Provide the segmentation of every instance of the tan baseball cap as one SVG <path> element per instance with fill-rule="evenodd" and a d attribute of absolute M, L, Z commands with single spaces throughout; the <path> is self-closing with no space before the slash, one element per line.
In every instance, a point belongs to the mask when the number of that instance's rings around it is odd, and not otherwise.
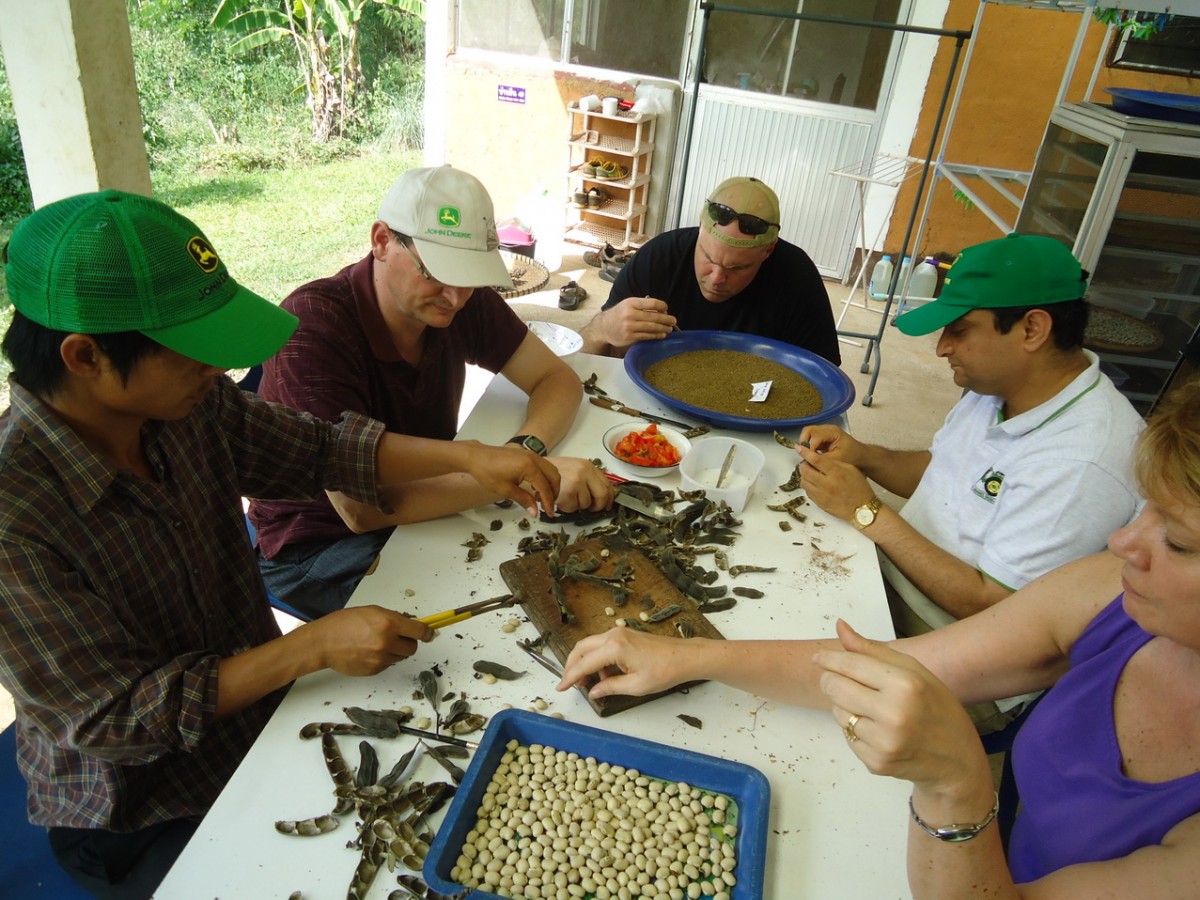
<path fill-rule="evenodd" d="M 710 234 L 727 245 L 740 248 L 765 246 L 777 239 L 780 227 L 780 207 L 778 197 L 769 186 L 754 177 L 733 177 L 722 182 L 706 199 L 701 209 L 701 226 Z M 717 227 L 727 225 L 735 220 L 741 236 L 737 237 Z"/>

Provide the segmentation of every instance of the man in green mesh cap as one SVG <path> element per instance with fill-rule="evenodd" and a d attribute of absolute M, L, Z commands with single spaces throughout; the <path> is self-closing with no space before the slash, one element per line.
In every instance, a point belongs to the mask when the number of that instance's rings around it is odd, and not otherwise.
<path fill-rule="evenodd" d="M 601 311 L 582 330 L 585 352 L 622 356 L 634 343 L 663 339 L 674 330 L 720 330 L 740 332 L 783 341 L 817 354 L 838 366 L 840 353 L 830 302 L 821 275 L 803 249 L 780 238 L 781 211 L 778 197 L 768 185 L 754 177 L 733 177 L 721 182 L 701 204 L 699 225 L 666 232 L 650 240 L 624 264 Z"/>
<path fill-rule="evenodd" d="M 371 675 L 410 655 L 433 633 L 419 621 L 377 606 L 343 610 L 282 636 L 269 607 L 245 528 L 240 497 L 302 498 L 332 489 L 377 502 L 382 484 L 460 470 L 530 508 L 537 501 L 518 485 L 528 483 L 545 506 L 559 488 L 554 467 L 522 449 L 414 439 L 385 432 L 376 421 L 350 414 L 334 425 L 272 405 L 238 389 L 224 370 L 257 365 L 277 350 L 294 330 L 295 318 L 237 284 L 200 228 L 168 207 L 145 197 L 109 191 L 66 198 L 41 209 L 19 224 L 3 254 L 8 291 L 16 310 L 1 346 L 12 365 L 10 408 L 0 418 L 0 682 L 15 702 L 18 759 L 29 784 L 28 818 L 45 827 L 59 864 L 87 889 L 106 897 L 149 897 L 269 717 L 287 683 L 325 667 L 350 675 Z"/>

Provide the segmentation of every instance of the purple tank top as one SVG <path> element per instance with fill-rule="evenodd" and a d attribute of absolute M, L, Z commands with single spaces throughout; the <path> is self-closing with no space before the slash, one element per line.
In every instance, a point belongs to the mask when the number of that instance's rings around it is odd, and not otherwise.
<path fill-rule="evenodd" d="M 1200 811 L 1200 772 L 1163 783 L 1143 783 L 1123 775 L 1113 716 L 1115 689 L 1126 662 L 1152 638 L 1126 615 L 1120 595 L 1090 623 L 1071 648 L 1071 668 L 1047 694 L 1020 731 L 1013 747 L 1013 766 L 1022 805 L 1009 842 L 1009 868 L 1016 883 L 1030 882 L 1072 864 L 1121 858 L 1144 846 L 1157 845 L 1173 826 Z"/>

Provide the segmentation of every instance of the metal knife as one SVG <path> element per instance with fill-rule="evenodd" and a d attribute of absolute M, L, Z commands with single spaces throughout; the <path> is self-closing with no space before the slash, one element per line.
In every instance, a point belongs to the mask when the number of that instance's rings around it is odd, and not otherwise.
<path fill-rule="evenodd" d="M 695 426 L 680 422 L 664 417 L 644 412 L 624 405 L 618 401 L 609 397 L 589 397 L 591 404 L 617 412 L 642 418 L 648 421 L 671 426 L 682 430 L 686 437 L 695 437 L 709 432 L 709 428 L 704 425 Z"/>

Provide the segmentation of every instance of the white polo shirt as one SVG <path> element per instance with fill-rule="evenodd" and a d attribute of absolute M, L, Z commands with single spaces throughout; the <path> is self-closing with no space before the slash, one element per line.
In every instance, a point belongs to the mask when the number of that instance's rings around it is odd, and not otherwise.
<path fill-rule="evenodd" d="M 931 462 L 900 515 L 927 539 L 1009 589 L 1016 590 L 1042 574 L 1068 562 L 1105 549 L 1109 533 L 1131 521 L 1141 503 L 1132 473 L 1132 450 L 1144 421 L 1100 370 L 1097 356 L 1085 350 L 1090 366 L 1048 402 L 1006 421 L 1001 398 L 968 392 L 951 410 L 933 442 Z M 884 576 L 920 617 L 935 628 L 955 619 L 923 595 L 880 553 Z"/>

